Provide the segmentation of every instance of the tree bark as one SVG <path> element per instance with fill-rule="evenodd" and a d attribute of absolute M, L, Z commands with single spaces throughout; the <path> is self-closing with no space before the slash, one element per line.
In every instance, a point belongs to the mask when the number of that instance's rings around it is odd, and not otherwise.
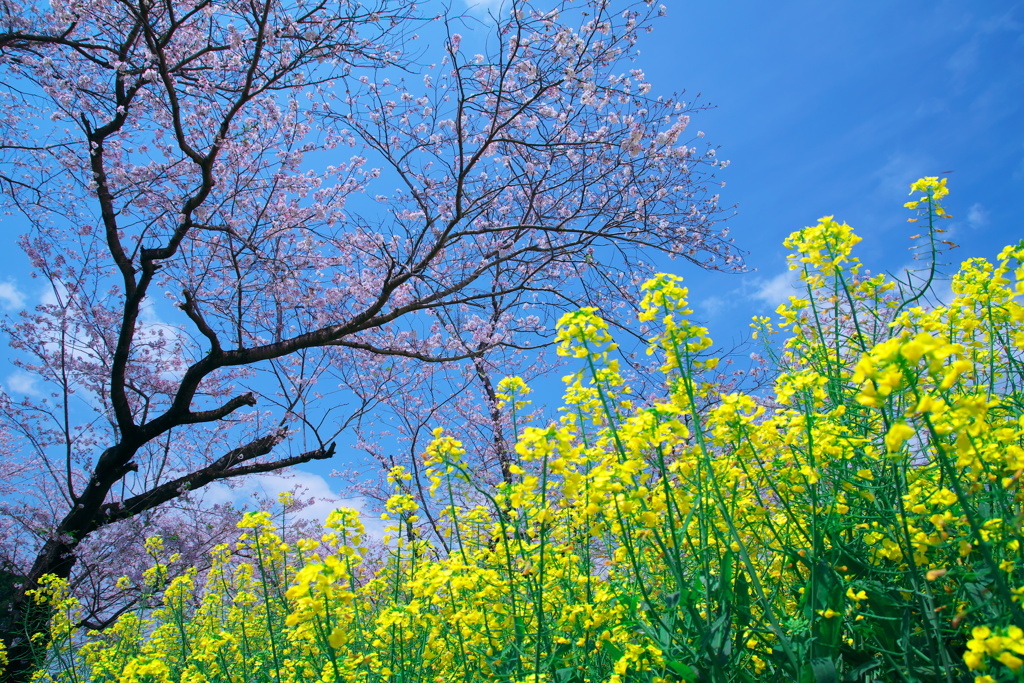
<path fill-rule="evenodd" d="M 254 440 L 227 453 L 206 467 L 117 503 L 104 503 L 111 487 L 132 469 L 131 465 L 117 467 L 113 464 L 125 459 L 126 454 L 116 452 L 124 447 L 115 447 L 104 452 L 94 475 L 72 511 L 68 513 L 44 545 L 28 574 L 22 578 L 17 589 L 12 584 L 13 596 L 0 602 L 7 610 L 0 618 L 0 636 L 7 651 L 8 665 L 0 676 L 1 683 L 26 683 L 31 677 L 36 661 L 35 652 L 49 643 L 49 609 L 36 603 L 29 593 L 39 588 L 41 579 L 48 574 L 67 581 L 76 562 L 75 550 L 86 537 L 102 527 L 153 509 L 178 496 L 185 490 L 196 490 L 214 481 L 275 470 L 311 461 L 332 458 L 336 449 L 335 443 L 291 457 L 268 462 L 245 464 L 254 459 L 267 454 L 283 439 L 283 434 L 275 433 Z M 134 451 L 126 456 L 129 462 Z M 32 638 L 42 633 L 42 638 Z"/>

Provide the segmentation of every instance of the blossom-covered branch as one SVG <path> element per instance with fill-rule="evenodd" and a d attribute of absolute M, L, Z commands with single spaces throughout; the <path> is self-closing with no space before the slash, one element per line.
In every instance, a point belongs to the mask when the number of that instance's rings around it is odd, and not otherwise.
<path fill-rule="evenodd" d="M 714 173 L 727 164 L 687 129 L 694 103 L 656 96 L 632 60 L 635 44 L 660 10 L 650 3 L 565 2 L 544 12 L 517 1 L 484 32 L 465 38 L 405 2 L 334 0 L 128 0 L 119 3 L 56 0 L 46 7 L 0 8 L 0 108 L 0 185 L 6 206 L 19 211 L 29 227 L 19 243 L 50 292 L 40 306 L 4 323 L 18 365 L 47 386 L 48 395 L 3 398 L 3 424 L 13 457 L 2 476 L 30 483 L 6 512 L 0 552 L 25 578 L 4 629 L 15 672 L 25 662 L 27 642 L 16 629 L 29 607 L 23 597 L 46 573 L 69 577 L 89 538 L 134 515 L 151 514 L 213 482 L 332 456 L 335 437 L 380 407 L 406 416 L 400 423 L 419 430 L 429 416 L 462 424 L 491 444 L 506 478 L 510 467 L 490 371 L 530 362 L 526 352 L 550 343 L 553 320 L 583 297 L 604 307 L 609 318 L 631 305 L 652 253 L 669 254 L 708 268 L 737 268 L 740 262 L 719 219 Z M 444 44 L 435 64 L 406 55 L 418 29 Z M 465 388 L 464 396 L 440 398 L 436 412 L 423 399 L 453 382 Z M 282 456 L 297 431 L 313 443 Z"/>

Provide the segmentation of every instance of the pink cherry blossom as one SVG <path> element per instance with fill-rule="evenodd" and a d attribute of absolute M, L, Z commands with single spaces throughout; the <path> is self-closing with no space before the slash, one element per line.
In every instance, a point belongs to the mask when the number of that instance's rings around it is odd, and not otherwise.
<path fill-rule="evenodd" d="M 89 598 L 95 623 L 118 610 L 112 552 L 136 571 L 140 538 L 153 527 L 178 535 L 189 562 L 221 535 L 233 511 L 202 508 L 202 487 L 334 456 L 339 438 L 360 439 L 379 466 L 414 461 L 431 426 L 444 422 L 473 446 L 492 479 L 508 476 L 513 425 L 497 407 L 494 387 L 503 373 L 537 374 L 550 367 L 542 351 L 561 312 L 582 305 L 600 305 L 608 317 L 623 325 L 654 252 L 668 254 L 707 268 L 738 268 L 741 262 L 718 221 L 714 150 L 684 136 L 694 106 L 652 95 L 630 55 L 658 9 L 649 3 L 565 2 L 543 13 L 517 1 L 488 39 L 455 33 L 439 40 L 441 67 L 424 67 L 403 53 L 406 37 L 430 19 L 398 0 L 311 2 L 304 0 L 147 0 L 54 2 L 48 7 L 0 8 L 0 66 L 3 70 L 0 185 L 8 209 L 20 211 L 30 226 L 20 243 L 52 297 L 4 324 L 20 368 L 48 387 L 41 397 L 0 396 L 0 439 L 8 454 L 0 486 L 15 487 L 0 508 L 0 560 L 23 576 L 22 592 L 48 572 L 71 578 Z M 15 672 L 26 665 L 26 647 L 13 624 L 28 608 L 21 592 L 3 629 Z"/>

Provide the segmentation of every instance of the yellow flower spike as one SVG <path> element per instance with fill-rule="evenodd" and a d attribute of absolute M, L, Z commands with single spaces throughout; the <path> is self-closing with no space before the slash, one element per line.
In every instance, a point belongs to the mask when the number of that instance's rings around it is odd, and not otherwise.
<path fill-rule="evenodd" d="M 556 339 L 559 343 L 557 350 L 558 355 L 563 356 L 582 358 L 590 356 L 602 361 L 607 359 L 607 353 L 618 347 L 613 343 L 606 322 L 598 316 L 596 307 L 588 307 L 564 314 L 557 324 Z"/>
<path fill-rule="evenodd" d="M 957 382 L 960 377 L 966 373 L 970 373 L 974 369 L 974 365 L 971 361 L 964 359 L 954 361 L 945 371 L 938 389 L 945 391 L 949 389 Z"/>
<path fill-rule="evenodd" d="M 508 376 L 499 381 L 495 395 L 499 400 L 498 408 L 500 409 L 506 406 L 508 402 L 512 401 L 514 410 L 519 410 L 530 404 L 531 401 L 521 400 L 532 392 L 529 387 L 519 376 Z"/>
<path fill-rule="evenodd" d="M 358 511 L 352 508 L 341 507 L 336 509 L 330 513 L 325 521 L 325 527 L 336 530 L 346 532 L 348 540 L 353 543 L 358 544 L 360 539 L 365 535 L 365 529 Z"/>
<path fill-rule="evenodd" d="M 897 453 L 902 447 L 903 443 L 908 440 L 916 434 L 916 429 L 903 422 L 897 422 L 891 426 L 885 437 L 885 442 L 888 454 L 892 454 Z"/>
<path fill-rule="evenodd" d="M 148 537 L 145 542 L 145 548 L 148 553 L 153 554 L 158 554 L 164 551 L 164 543 L 162 537 L 158 535 L 153 535 L 155 536 Z"/>
<path fill-rule="evenodd" d="M 940 343 L 927 333 L 923 331 L 900 347 L 900 354 L 912 364 L 916 364 L 924 355 L 938 347 Z"/>
<path fill-rule="evenodd" d="M 925 193 L 927 196 L 922 200 L 925 200 L 930 197 L 936 200 L 944 197 L 950 193 L 946 186 L 947 178 L 929 177 L 925 177 L 919 179 L 912 184 L 910 194 L 917 192 Z"/>
<path fill-rule="evenodd" d="M 964 662 L 970 671 L 982 669 L 984 668 L 984 656 L 979 652 L 973 650 L 969 650 L 964 653 L 963 658 Z M 978 683 L 979 677 L 974 680 Z"/>
<path fill-rule="evenodd" d="M 412 474 L 407 471 L 403 466 L 395 466 L 389 471 L 387 479 L 389 484 L 396 485 L 400 482 L 409 482 L 412 478 Z"/>
<path fill-rule="evenodd" d="M 345 645 L 348 641 L 348 634 L 346 629 L 341 626 L 337 626 L 332 631 L 328 637 L 328 642 L 332 648 L 339 649 Z"/>
<path fill-rule="evenodd" d="M 944 408 L 944 404 L 941 399 L 937 399 L 928 394 L 924 394 L 920 398 L 917 404 L 910 413 L 912 415 L 921 415 L 941 412 Z"/>
<path fill-rule="evenodd" d="M 853 247 L 862 240 L 849 225 L 836 222 L 831 215 L 819 219 L 817 226 L 809 226 L 790 235 L 782 244 L 792 252 L 787 256 L 791 270 L 802 270 L 801 278 L 815 289 L 819 289 L 821 282 L 811 269 L 826 277 L 831 277 L 841 270 L 858 273 L 860 265 L 859 260 L 850 256 Z"/>
<path fill-rule="evenodd" d="M 395 494 L 389 498 L 385 505 L 386 510 L 393 515 L 401 515 L 402 513 L 413 512 L 419 509 L 419 506 L 411 495 L 407 494 Z"/>
<path fill-rule="evenodd" d="M 641 286 L 644 295 L 640 304 L 641 312 L 638 320 L 645 321 L 653 321 L 661 314 L 669 315 L 675 312 L 679 312 L 683 315 L 688 315 L 693 312 L 687 308 L 688 289 L 680 284 L 683 280 L 680 276 L 661 273 L 656 275 Z"/>
<path fill-rule="evenodd" d="M 274 525 L 271 519 L 269 511 L 256 511 L 254 512 L 247 512 L 237 524 L 238 528 L 243 529 L 249 529 L 254 531 L 269 530 L 274 529 Z"/>

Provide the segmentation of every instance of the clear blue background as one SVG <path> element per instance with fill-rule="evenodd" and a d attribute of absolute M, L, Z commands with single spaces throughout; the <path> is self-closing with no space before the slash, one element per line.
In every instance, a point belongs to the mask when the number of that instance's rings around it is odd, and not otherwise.
<path fill-rule="evenodd" d="M 688 280 L 696 314 L 708 323 L 713 337 L 725 345 L 743 335 L 751 315 L 772 311 L 786 292 L 784 237 L 828 214 L 850 224 L 864 239 L 857 251 L 868 269 L 897 271 L 912 264 L 909 237 L 921 229 L 906 222 L 909 184 L 921 176 L 948 174 L 948 238 L 960 246 L 947 256 L 956 265 L 970 256 L 994 257 L 1004 245 L 1024 236 L 1024 4 L 985 0 L 942 2 L 891 0 L 762 2 L 755 0 L 672 1 L 639 58 L 656 92 L 684 89 L 716 108 L 692 119 L 732 165 L 720 173 L 723 204 L 737 204 L 737 213 L 728 223 L 753 272 L 740 276 L 704 275 L 679 263 L 676 270 Z"/>

